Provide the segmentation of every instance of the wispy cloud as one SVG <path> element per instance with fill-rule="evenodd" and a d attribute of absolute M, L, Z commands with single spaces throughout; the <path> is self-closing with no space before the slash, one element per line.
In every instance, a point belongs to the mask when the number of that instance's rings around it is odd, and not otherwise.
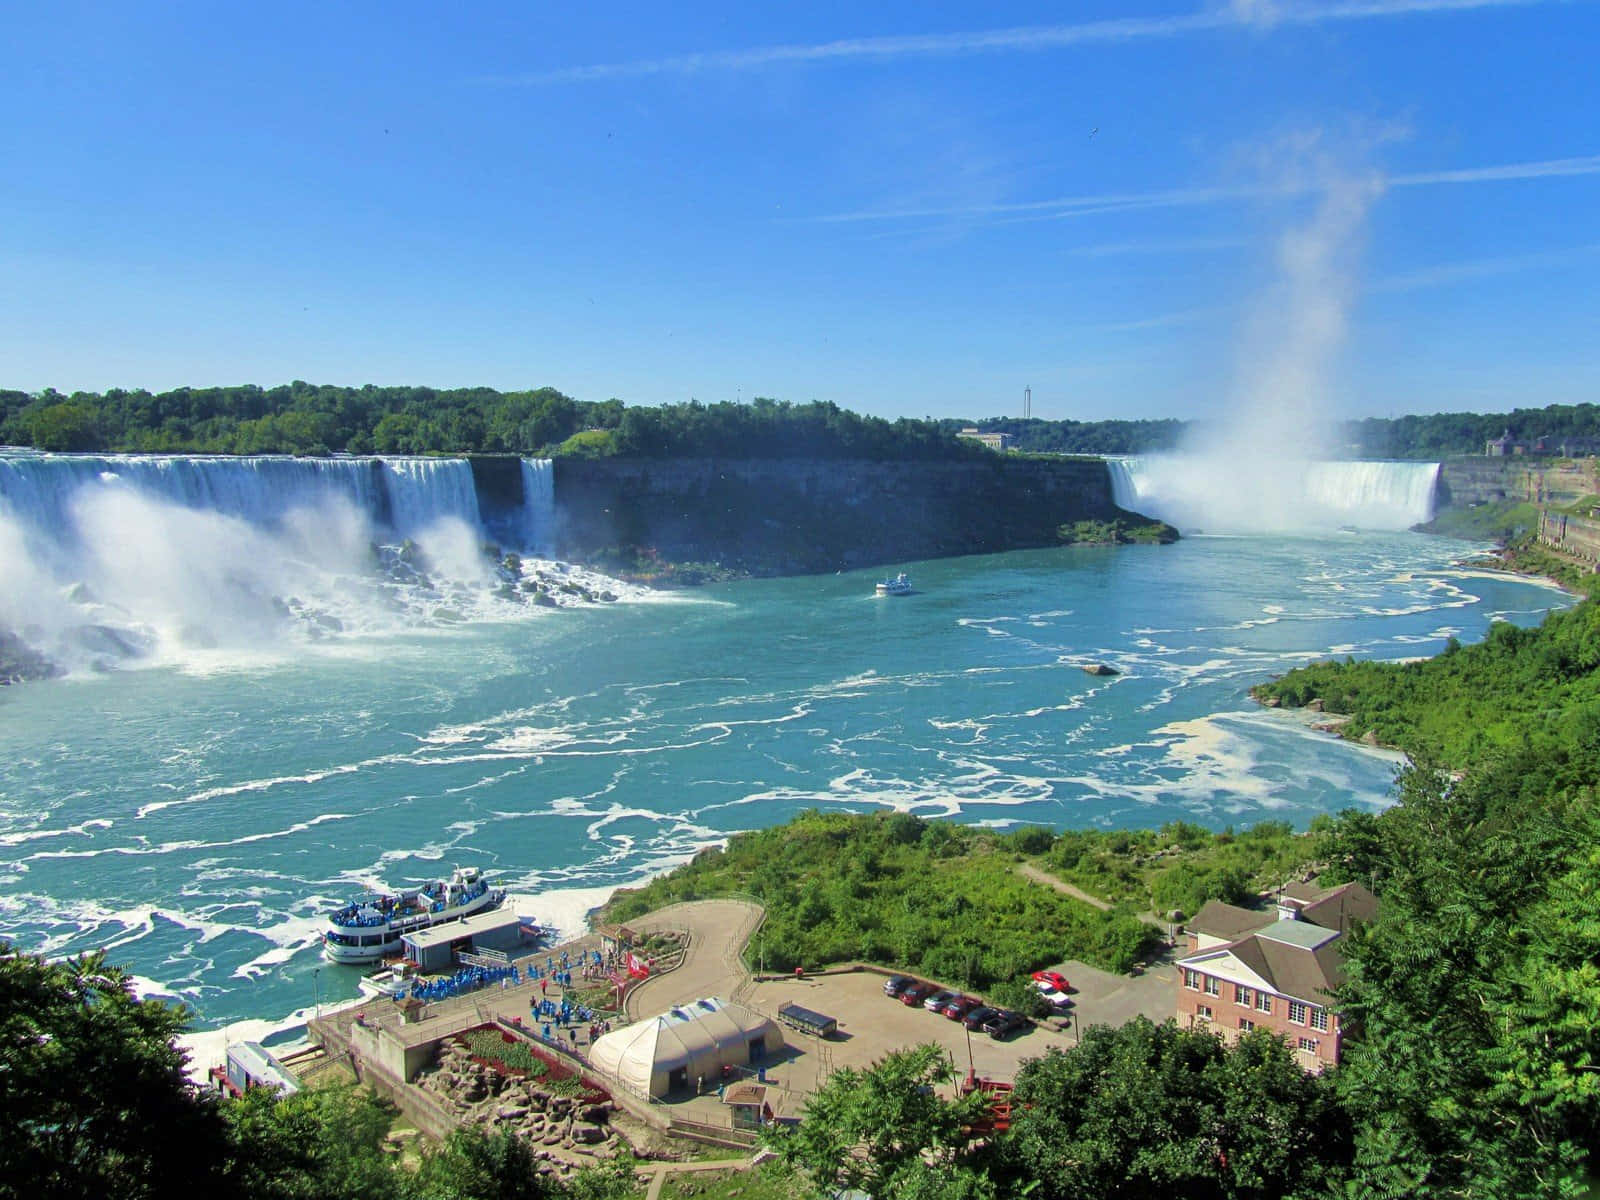
<path fill-rule="evenodd" d="M 1600 253 L 1600 242 L 1565 249 L 1442 264 L 1392 276 L 1374 282 L 1366 289 L 1373 292 L 1403 292 L 1450 285 L 1515 273 L 1574 265 L 1577 261 Z"/>
<path fill-rule="evenodd" d="M 1065 219 L 1101 213 L 1176 207 L 1198 207 L 1231 201 L 1300 194 L 1316 190 L 1313 183 L 1180 188 L 1137 193 L 1109 193 L 980 206 L 861 211 L 822 215 L 804 219 L 821 223 L 848 223 L 948 217 L 991 217 L 997 223 Z M 1518 181 L 1600 175 L 1600 154 L 1568 158 L 1394 175 L 1381 181 L 1386 188 L 1402 188 Z"/>
<path fill-rule="evenodd" d="M 1118 18 L 1070 25 L 1032 26 L 948 33 L 849 38 L 820 43 L 801 43 L 682 54 L 651 59 L 583 65 L 486 77 L 480 82 L 502 86 L 535 86 L 669 75 L 748 71 L 776 65 L 879 61 L 1005 53 L 1038 53 L 1083 45 L 1167 39 L 1221 29 L 1262 29 L 1285 26 L 1303 26 L 1541 4 L 1550 0 L 1369 0 L 1365 2 L 1324 4 L 1282 4 L 1269 0 L 1235 0 L 1227 6 L 1171 16 Z"/>
<path fill-rule="evenodd" d="M 1096 244 L 1072 248 L 1067 253 L 1080 257 L 1109 257 L 1113 256 L 1199 253 L 1240 248 L 1248 244 L 1247 239 L 1228 237 L 1213 238 L 1157 239 Z"/>

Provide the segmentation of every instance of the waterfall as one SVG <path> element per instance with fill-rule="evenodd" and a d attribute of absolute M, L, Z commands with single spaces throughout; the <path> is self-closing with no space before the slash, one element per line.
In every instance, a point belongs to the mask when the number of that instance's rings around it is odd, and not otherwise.
<path fill-rule="evenodd" d="M 287 630 L 306 643 L 337 635 L 463 621 L 502 602 L 490 590 L 505 587 L 482 557 L 481 515 L 471 465 L 464 459 L 65 455 L 0 452 L 0 670 L 17 644 L 64 670 L 99 669 L 133 659 L 181 661 L 225 648 L 271 653 L 281 650 Z"/>
<path fill-rule="evenodd" d="M 1345 526 L 1377 530 L 1401 530 L 1432 519 L 1439 471 L 1438 463 L 1383 461 L 1298 461 L 1294 460 L 1235 462 L 1182 454 L 1106 459 L 1115 504 L 1187 528 L 1235 531 L 1282 531 L 1328 529 Z"/>
<path fill-rule="evenodd" d="M 70 541 L 76 527 L 70 506 L 88 490 L 127 489 L 151 499 L 243 520 L 252 526 L 272 527 L 296 509 L 315 508 L 334 500 L 343 500 L 374 524 L 401 537 L 412 536 L 444 517 L 455 517 L 476 528 L 479 522 L 478 503 L 469 464 L 461 459 L 401 458 L 341 458 L 141 456 L 123 455 L 94 456 L 25 453 L 0 455 L 0 498 L 17 520 L 41 537 Z"/>
<path fill-rule="evenodd" d="M 479 504 L 470 465 L 463 459 L 388 458 L 377 460 L 388 504 L 387 523 L 398 535 L 413 536 L 445 517 L 455 517 L 477 531 L 480 524 Z"/>
<path fill-rule="evenodd" d="M 526 549 L 539 552 L 549 545 L 554 523 L 554 480 L 552 460 L 521 458 L 521 477 L 523 497 L 521 531 Z"/>

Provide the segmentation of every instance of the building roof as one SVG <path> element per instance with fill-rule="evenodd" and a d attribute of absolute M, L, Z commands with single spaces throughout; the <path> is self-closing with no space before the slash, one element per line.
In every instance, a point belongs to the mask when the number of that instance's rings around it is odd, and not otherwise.
<path fill-rule="evenodd" d="M 489 912 L 477 914 L 457 920 L 444 922 L 402 936 L 403 943 L 422 949 L 518 925 L 521 919 L 516 912 L 506 909 L 498 909 Z"/>
<path fill-rule="evenodd" d="M 1205 903 L 1192 919 L 1186 923 L 1186 928 L 1192 932 L 1229 940 L 1235 939 L 1274 920 L 1275 915 L 1231 905 L 1215 899 Z"/>
<path fill-rule="evenodd" d="M 1313 883 L 1296 882 L 1284 888 L 1281 903 L 1298 909 L 1300 920 L 1347 933 L 1353 920 L 1369 923 L 1377 919 L 1378 899 L 1360 883 L 1352 882 L 1322 889 Z"/>
<path fill-rule="evenodd" d="M 762 1105 L 766 1102 L 767 1088 L 759 1084 L 740 1083 L 726 1089 L 724 1096 L 724 1104 L 734 1106 Z"/>
<path fill-rule="evenodd" d="M 1224 939 L 1222 943 L 1180 960 L 1180 966 L 1202 970 L 1228 955 L 1277 993 L 1319 1005 L 1329 1004 L 1332 992 L 1344 979 L 1343 963 L 1337 942 L 1354 921 L 1373 921 L 1378 914 L 1377 897 L 1357 882 L 1322 888 L 1313 883 L 1299 882 L 1287 884 L 1279 898 L 1280 918 L 1275 920 L 1257 912 L 1214 901 L 1207 903 L 1188 926 L 1196 932 Z"/>
<path fill-rule="evenodd" d="M 596 1067 L 643 1091 L 649 1089 L 653 1074 L 701 1064 L 727 1050 L 746 1047 L 750 1039 L 777 1030 L 770 1019 L 743 1006 L 712 997 L 700 999 L 603 1035 L 591 1047 L 590 1058 Z"/>
<path fill-rule="evenodd" d="M 1269 984 L 1274 992 L 1322 1006 L 1332 1001 L 1331 992 L 1344 980 L 1342 959 L 1335 945 L 1338 934 L 1333 934 L 1315 948 L 1298 945 L 1256 933 L 1225 948 Z M 1299 922 L 1285 921 L 1281 925 L 1299 925 Z M 1218 948 L 1209 953 L 1215 954 L 1224 948 Z"/>

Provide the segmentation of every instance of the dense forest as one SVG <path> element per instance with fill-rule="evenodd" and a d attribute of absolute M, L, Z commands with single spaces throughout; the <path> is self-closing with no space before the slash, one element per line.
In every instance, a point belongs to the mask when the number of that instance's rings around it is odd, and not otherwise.
<path fill-rule="evenodd" d="M 581 455 L 861 458 L 883 460 L 925 460 L 969 457 L 984 451 L 957 435 L 963 427 L 1011 434 L 1020 452 L 1094 455 L 1155 453 L 1177 449 L 1192 423 L 1175 419 L 1086 421 L 1007 418 L 890 421 L 858 415 L 826 401 L 797 404 L 759 397 L 746 404 L 690 402 L 657 407 L 627 406 L 620 400 L 579 401 L 552 388 L 504 392 L 488 388 L 344 387 L 295 382 L 285 385 L 182 388 L 160 393 L 113 388 L 103 393 L 0 391 L 0 443 L 61 451 L 326 454 L 330 453 L 451 454 L 490 452 Z M 1339 453 L 1368 458 L 1433 459 L 1455 454 L 1483 454 L 1485 442 L 1507 430 L 1518 440 L 1600 439 L 1600 405 L 1578 404 L 1494 414 L 1453 413 L 1348 422 L 1338 427 Z"/>
<path fill-rule="evenodd" d="M 114 389 L 102 394 L 0 392 L 0 443 L 58 451 L 178 452 L 232 454 L 435 454 L 493 453 L 597 455 L 918 460 L 975 458 L 989 451 L 930 422 L 862 416 L 822 401 L 796 405 L 760 397 L 747 404 L 691 402 L 654 408 L 624 406 L 621 401 L 580 402 L 551 388 L 505 393 L 485 388 L 442 390 L 420 387 L 332 387 L 297 382 L 269 389 L 252 386 L 176 390 L 159 394 Z"/>

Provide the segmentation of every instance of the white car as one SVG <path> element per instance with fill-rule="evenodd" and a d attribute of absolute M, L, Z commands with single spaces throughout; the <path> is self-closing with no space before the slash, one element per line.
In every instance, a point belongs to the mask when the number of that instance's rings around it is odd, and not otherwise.
<path fill-rule="evenodd" d="M 1066 993 L 1053 989 L 1041 989 L 1040 993 L 1045 1002 L 1058 1011 L 1063 1011 L 1073 1005 L 1073 1001 Z"/>

